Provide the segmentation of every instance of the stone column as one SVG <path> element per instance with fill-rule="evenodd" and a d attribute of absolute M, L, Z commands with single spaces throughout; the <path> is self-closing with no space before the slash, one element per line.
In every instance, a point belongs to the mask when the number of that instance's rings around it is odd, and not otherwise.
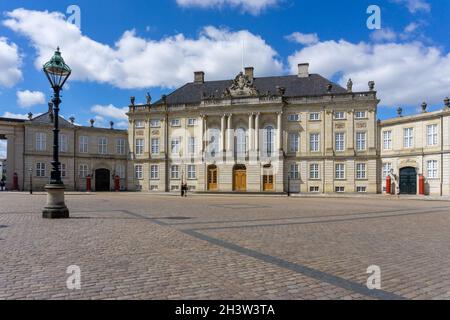
<path fill-rule="evenodd" d="M 226 139 L 226 115 L 224 114 L 221 119 L 221 136 L 220 147 L 220 151 L 222 155 L 224 154 L 226 149 L 225 145 Z"/>
<path fill-rule="evenodd" d="M 201 146 L 201 154 L 203 155 L 205 150 L 206 132 L 206 115 L 202 114 L 201 117 L 201 142 L 200 140 Z"/>
<path fill-rule="evenodd" d="M 254 134 L 255 140 L 254 138 L 255 143 L 254 148 L 257 152 L 258 151 L 260 150 L 260 132 L 259 134 L 260 126 L 260 113 L 256 113 L 255 120 L 255 125 Z"/>
<path fill-rule="evenodd" d="M 277 115 L 277 125 L 278 143 L 278 150 L 282 152 L 283 150 L 283 133 L 282 122 L 282 118 L 283 112 L 278 112 Z"/>
<path fill-rule="evenodd" d="M 227 146 L 227 150 L 228 152 L 232 152 L 233 150 L 233 141 L 234 131 L 232 127 L 232 114 L 229 114 L 228 116 L 227 129 L 227 140 L 228 138 Z"/>
<path fill-rule="evenodd" d="M 249 152 L 253 151 L 254 150 L 253 145 L 253 134 L 254 136 L 253 127 L 253 118 L 254 114 L 252 113 L 249 114 L 248 132 L 248 148 Z"/>

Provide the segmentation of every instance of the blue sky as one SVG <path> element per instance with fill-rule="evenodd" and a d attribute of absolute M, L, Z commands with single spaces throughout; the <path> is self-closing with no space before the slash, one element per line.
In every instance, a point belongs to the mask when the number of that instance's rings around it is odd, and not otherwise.
<path fill-rule="evenodd" d="M 337 1 L 275 0 L 228 0 L 104 1 L 53 1 L 49 0 L 31 1 L 10 0 L 0 2 L 0 116 L 24 117 L 29 111 L 36 115 L 46 111 L 51 94 L 46 78 L 38 67 L 50 58 L 55 47 L 59 45 L 67 63 L 75 70 L 63 94 L 62 115 L 66 117 L 75 116 L 77 123 L 87 125 L 90 118 L 96 118 L 98 126 L 106 126 L 111 119 L 120 127 L 127 126 L 124 111 L 132 94 L 140 102 L 144 102 L 146 92 L 150 92 L 154 99 L 187 82 L 192 81 L 194 71 L 205 70 L 207 80 L 231 78 L 241 70 L 242 43 L 245 43 L 245 66 L 255 66 L 256 76 L 293 74 L 298 63 L 309 61 L 311 73 L 319 73 L 343 85 L 352 77 L 356 90 L 366 90 L 368 80 L 375 80 L 381 100 L 379 115 L 381 119 L 394 116 L 396 107 L 402 106 L 406 113 L 415 113 L 423 101 L 429 102 L 430 110 L 440 109 L 445 96 L 450 95 L 450 29 L 448 25 L 450 2 L 433 0 L 388 0 L 384 1 L 346 0 Z M 374 4 L 381 8 L 381 30 L 368 30 L 366 23 L 368 17 L 367 8 Z M 71 5 L 77 5 L 81 11 L 81 29 L 67 22 L 66 10 Z"/>

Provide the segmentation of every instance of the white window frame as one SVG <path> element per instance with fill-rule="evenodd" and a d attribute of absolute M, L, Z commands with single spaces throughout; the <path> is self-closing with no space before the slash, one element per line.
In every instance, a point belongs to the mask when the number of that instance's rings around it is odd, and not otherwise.
<path fill-rule="evenodd" d="M 150 180 L 159 180 L 159 165 L 151 165 L 150 168 Z"/>
<path fill-rule="evenodd" d="M 291 180 L 298 180 L 300 179 L 300 175 L 299 166 L 298 164 L 290 164 L 289 176 Z"/>
<path fill-rule="evenodd" d="M 426 129 L 427 135 L 427 146 L 437 146 L 438 144 L 438 125 L 436 124 L 430 124 L 429 126 L 428 124 Z"/>
<path fill-rule="evenodd" d="M 345 163 L 336 163 L 335 166 L 335 180 L 345 180 L 346 178 L 346 167 Z"/>
<path fill-rule="evenodd" d="M 187 179 L 192 180 L 193 180 L 197 179 L 196 170 L 196 165 L 193 165 L 191 164 L 187 166 Z"/>
<path fill-rule="evenodd" d="M 107 154 L 108 140 L 106 137 L 99 137 L 98 140 L 98 154 L 102 154 L 103 155 Z"/>
<path fill-rule="evenodd" d="M 355 111 L 355 119 L 367 119 L 367 111 Z"/>
<path fill-rule="evenodd" d="M 367 132 L 365 132 L 359 131 L 361 132 L 356 132 L 356 151 L 366 151 L 367 149 Z"/>
<path fill-rule="evenodd" d="M 144 179 L 143 178 L 143 165 L 135 165 L 135 179 L 140 180 Z"/>
<path fill-rule="evenodd" d="M 367 187 L 365 186 L 357 186 L 356 189 L 357 193 L 367 193 Z"/>
<path fill-rule="evenodd" d="M 335 193 L 345 193 L 345 187 L 343 186 L 336 186 L 335 189 Z"/>
<path fill-rule="evenodd" d="M 335 133 L 335 148 L 336 152 L 344 152 L 345 150 L 345 133 L 343 132 L 339 132 Z"/>
<path fill-rule="evenodd" d="M 180 127 L 181 125 L 181 120 L 177 118 L 178 119 L 171 119 L 170 122 L 171 127 Z"/>
<path fill-rule="evenodd" d="M 125 170 L 126 172 L 125 165 L 121 164 L 117 164 L 116 167 L 116 175 L 119 176 L 120 179 L 125 179 L 126 177 Z"/>
<path fill-rule="evenodd" d="M 413 148 L 414 146 L 414 128 L 412 127 L 408 128 L 404 128 L 403 131 L 403 135 L 404 139 L 403 144 L 404 148 Z"/>
<path fill-rule="evenodd" d="M 298 114 L 289 114 L 288 117 L 288 121 L 291 122 L 299 122 L 300 120 L 300 115 Z"/>
<path fill-rule="evenodd" d="M 179 155 L 181 146 L 181 138 L 179 137 L 175 138 L 172 138 L 171 143 L 171 154 L 174 155 Z"/>
<path fill-rule="evenodd" d="M 67 153 L 69 148 L 68 143 L 68 135 L 64 134 L 60 134 L 59 137 L 59 151 L 65 153 L 66 151 Z"/>
<path fill-rule="evenodd" d="M 311 133 L 310 136 L 310 152 L 320 152 L 320 133 Z"/>
<path fill-rule="evenodd" d="M 117 138 L 119 139 L 116 139 L 116 153 L 120 155 L 125 155 L 125 143 L 126 145 L 125 139 L 121 138 Z"/>
<path fill-rule="evenodd" d="M 427 178 L 430 179 L 437 179 L 439 178 L 438 171 L 438 160 L 428 160 L 427 163 Z"/>
<path fill-rule="evenodd" d="M 151 153 L 154 155 L 156 155 L 160 153 L 160 139 L 158 138 L 152 138 L 151 141 Z"/>
<path fill-rule="evenodd" d="M 135 151 L 136 155 L 143 155 L 144 153 L 144 147 L 145 143 L 144 139 L 141 138 L 137 138 L 135 141 Z"/>
<path fill-rule="evenodd" d="M 85 178 L 89 175 L 89 168 L 87 164 L 80 164 L 79 167 L 79 177 L 84 179 Z"/>
<path fill-rule="evenodd" d="M 382 175 L 384 181 L 390 173 L 392 169 L 392 163 L 390 162 L 385 162 L 384 164 L 383 162 L 382 169 Z"/>
<path fill-rule="evenodd" d="M 320 113 L 318 112 L 313 112 L 309 114 L 309 120 L 312 121 L 320 121 L 321 117 L 320 118 Z"/>
<path fill-rule="evenodd" d="M 161 127 L 161 123 L 160 119 L 151 119 L 150 122 L 150 127 L 153 128 L 159 128 Z"/>
<path fill-rule="evenodd" d="M 309 166 L 309 179 L 312 180 L 319 180 L 320 178 L 320 167 L 318 163 L 311 163 Z"/>
<path fill-rule="evenodd" d="M 367 164 L 365 163 L 357 163 L 356 166 L 356 179 L 359 180 L 363 180 L 367 179 Z"/>
<path fill-rule="evenodd" d="M 85 136 L 80 136 L 79 139 L 79 152 L 82 153 L 88 153 L 89 151 L 89 137 Z"/>
<path fill-rule="evenodd" d="M 178 165 L 171 165 L 171 179 L 174 180 L 179 180 L 180 178 L 180 166 Z"/>
<path fill-rule="evenodd" d="M 300 137 L 299 133 L 290 133 L 289 136 L 289 147 L 290 152 L 294 153 L 298 153 L 299 152 L 300 142 Z"/>
<path fill-rule="evenodd" d="M 36 151 L 46 151 L 47 147 L 46 145 L 47 135 L 44 133 L 39 132 L 37 133 L 36 134 Z"/>
<path fill-rule="evenodd" d="M 309 191 L 311 193 L 319 193 L 320 191 L 320 187 L 316 186 L 310 186 Z"/>
<path fill-rule="evenodd" d="M 346 118 L 346 113 L 343 111 L 336 111 L 334 114 L 334 119 L 337 120 L 345 120 Z"/>
<path fill-rule="evenodd" d="M 141 129 L 145 128 L 145 121 L 143 120 L 135 120 L 135 128 L 137 129 Z"/>
<path fill-rule="evenodd" d="M 46 177 L 46 163 L 41 162 L 37 162 L 36 165 L 36 177 Z"/>
<path fill-rule="evenodd" d="M 392 131 L 390 130 L 385 130 L 387 131 L 383 131 L 383 146 L 384 150 L 392 150 Z"/>
<path fill-rule="evenodd" d="M 187 120 L 188 124 L 187 125 L 191 127 L 194 126 L 198 125 L 197 124 L 197 118 L 188 118 L 188 122 Z"/>
<path fill-rule="evenodd" d="M 188 149 L 188 154 L 191 155 L 191 156 L 196 154 L 197 148 L 197 139 L 194 137 L 188 137 L 188 146 L 187 151 Z"/>

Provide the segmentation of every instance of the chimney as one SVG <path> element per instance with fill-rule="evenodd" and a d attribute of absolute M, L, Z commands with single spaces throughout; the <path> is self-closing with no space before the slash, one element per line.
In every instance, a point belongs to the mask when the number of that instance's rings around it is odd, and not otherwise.
<path fill-rule="evenodd" d="M 309 77 L 309 63 L 301 63 L 303 64 L 298 64 L 298 77 L 301 78 L 305 78 Z"/>
<path fill-rule="evenodd" d="M 254 67 L 246 67 L 245 70 L 245 75 L 251 80 L 255 79 L 254 78 Z"/>
<path fill-rule="evenodd" d="M 205 83 L 204 82 L 205 74 L 203 71 L 196 71 L 198 72 L 194 72 L 194 83 L 201 84 Z"/>

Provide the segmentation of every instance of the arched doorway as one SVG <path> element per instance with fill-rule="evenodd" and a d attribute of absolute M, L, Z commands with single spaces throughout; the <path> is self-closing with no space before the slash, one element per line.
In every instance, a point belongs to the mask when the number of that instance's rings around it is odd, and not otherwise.
<path fill-rule="evenodd" d="M 95 191 L 98 192 L 106 192 L 111 190 L 110 187 L 110 183 L 111 177 L 110 170 L 106 169 L 97 169 L 95 172 Z"/>
<path fill-rule="evenodd" d="M 218 186 L 218 170 L 216 165 L 212 165 L 208 166 L 208 176 L 207 174 L 208 190 L 211 191 L 216 191 Z"/>
<path fill-rule="evenodd" d="M 417 194 L 417 173 L 416 168 L 412 167 L 405 167 L 400 170 L 400 181 L 399 179 L 400 194 L 409 194 L 413 195 Z"/>
<path fill-rule="evenodd" d="M 233 190 L 236 191 L 241 192 L 245 192 L 247 189 L 247 177 L 246 166 L 244 165 L 235 165 L 233 171 Z"/>
<path fill-rule="evenodd" d="M 263 191 L 273 191 L 274 189 L 274 182 L 273 169 L 271 165 L 265 165 L 263 168 Z"/>

